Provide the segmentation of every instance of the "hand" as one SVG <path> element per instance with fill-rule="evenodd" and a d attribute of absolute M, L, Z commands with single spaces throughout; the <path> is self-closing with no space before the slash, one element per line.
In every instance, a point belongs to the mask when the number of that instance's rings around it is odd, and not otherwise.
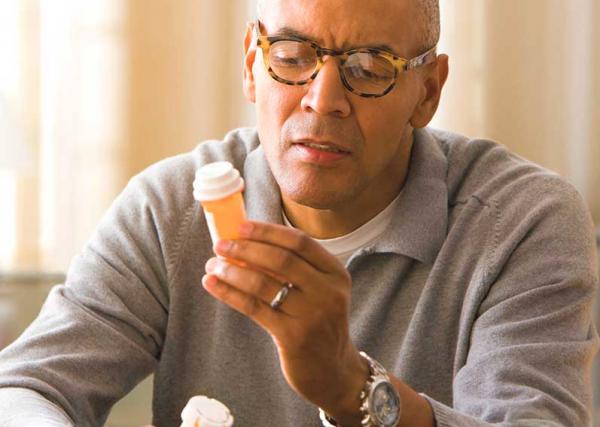
<path fill-rule="evenodd" d="M 337 259 L 305 233 L 285 226 L 247 221 L 241 228 L 241 240 L 217 242 L 215 252 L 225 258 L 211 258 L 206 265 L 207 274 L 202 278 L 203 285 L 210 294 L 255 321 L 271 335 L 277 347 L 282 371 L 288 383 L 297 393 L 321 407 L 330 414 L 337 414 L 354 423 L 359 420 L 359 394 L 368 376 L 368 367 L 352 343 L 349 332 L 349 313 L 352 282 L 349 274 Z M 271 308 L 270 303 L 284 284 L 293 283 L 293 287 L 277 311 Z"/>

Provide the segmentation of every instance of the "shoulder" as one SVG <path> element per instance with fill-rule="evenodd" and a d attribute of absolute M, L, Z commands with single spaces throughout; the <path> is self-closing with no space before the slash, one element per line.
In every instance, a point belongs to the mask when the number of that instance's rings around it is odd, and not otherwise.
<path fill-rule="evenodd" d="M 260 145 L 255 128 L 241 128 L 230 131 L 222 140 L 209 140 L 201 142 L 192 151 L 164 159 L 150 166 L 132 178 L 128 186 L 132 188 L 131 196 L 146 198 L 149 203 L 173 206 L 188 206 L 193 204 L 192 187 L 196 169 L 206 164 L 217 161 L 230 161 L 238 170 L 243 170 L 244 163 L 247 156 Z"/>
<path fill-rule="evenodd" d="M 549 197 L 558 196 L 577 197 L 577 192 L 568 182 L 557 174 L 512 152 L 502 144 L 486 139 L 470 139 L 464 136 L 446 131 L 430 130 L 432 135 L 445 154 L 448 163 L 447 182 L 449 204 L 465 203 L 470 198 L 475 197 L 483 203 L 527 199 L 529 203 Z"/>
<path fill-rule="evenodd" d="M 176 188 L 181 187 L 184 182 L 192 182 L 196 169 L 206 164 L 217 161 L 230 161 L 237 169 L 242 169 L 247 156 L 259 146 L 257 131 L 253 128 L 241 128 L 230 131 L 222 140 L 209 140 L 199 143 L 192 151 L 164 159 L 152 165 L 133 178 L 135 180 L 155 184 L 162 184 Z"/>
<path fill-rule="evenodd" d="M 583 199 L 573 185 L 557 174 L 517 155 L 499 143 L 483 139 L 472 139 L 446 131 L 428 130 L 445 154 L 448 165 L 447 174 L 448 202 L 453 212 L 453 225 L 461 224 L 468 234 L 468 223 L 460 221 L 461 217 L 475 219 L 474 211 L 484 212 L 489 222 L 497 254 L 509 255 L 515 247 L 526 239 L 538 239 L 540 249 L 545 253 L 543 241 L 561 241 L 563 249 L 578 251 L 584 259 L 593 252 L 593 225 L 589 211 Z"/>
<path fill-rule="evenodd" d="M 577 190 L 566 180 L 556 173 L 519 156 L 497 142 L 484 139 L 471 139 L 454 133 L 432 129 L 428 130 L 447 158 L 447 177 L 448 201 L 450 205 L 466 204 L 473 199 L 484 205 L 495 205 L 504 212 L 515 212 L 530 213 L 533 207 L 552 205 L 570 206 L 574 211 L 583 212 L 587 217 L 587 209 Z"/>

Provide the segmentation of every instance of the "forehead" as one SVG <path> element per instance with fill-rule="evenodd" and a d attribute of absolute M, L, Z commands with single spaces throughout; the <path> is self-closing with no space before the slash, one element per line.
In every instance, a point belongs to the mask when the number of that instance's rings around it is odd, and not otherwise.
<path fill-rule="evenodd" d="M 269 34 L 275 33 L 284 28 L 294 30 L 329 48 L 346 49 L 360 46 L 379 45 L 386 45 L 391 47 L 393 51 L 401 55 L 406 55 L 416 47 L 418 38 L 413 0 L 262 0 L 263 5 L 260 18 Z"/>

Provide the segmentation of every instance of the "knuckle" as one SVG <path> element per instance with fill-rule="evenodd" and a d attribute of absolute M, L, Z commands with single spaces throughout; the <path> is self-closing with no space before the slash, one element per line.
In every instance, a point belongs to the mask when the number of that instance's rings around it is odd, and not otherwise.
<path fill-rule="evenodd" d="M 294 250 L 300 253 L 307 249 L 308 246 L 310 241 L 310 237 L 305 233 L 298 230 L 299 231 L 296 231 L 294 240 L 292 244 Z"/>

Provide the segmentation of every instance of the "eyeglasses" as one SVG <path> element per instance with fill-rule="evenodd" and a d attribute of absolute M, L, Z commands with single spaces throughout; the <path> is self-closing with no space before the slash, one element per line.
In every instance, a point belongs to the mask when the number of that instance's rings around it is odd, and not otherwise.
<path fill-rule="evenodd" d="M 254 23 L 254 29 L 257 40 L 257 46 L 262 49 L 264 65 L 273 79 L 284 84 L 296 86 L 306 84 L 314 80 L 324 64 L 324 56 L 340 57 L 340 61 L 338 67 L 343 85 L 350 91 L 360 96 L 371 98 L 384 96 L 393 89 L 400 73 L 434 62 L 437 57 L 435 46 L 421 55 L 409 60 L 401 58 L 387 51 L 376 48 L 359 48 L 343 51 L 324 48 L 309 40 L 294 36 L 265 36 L 260 33 L 260 20 Z"/>

